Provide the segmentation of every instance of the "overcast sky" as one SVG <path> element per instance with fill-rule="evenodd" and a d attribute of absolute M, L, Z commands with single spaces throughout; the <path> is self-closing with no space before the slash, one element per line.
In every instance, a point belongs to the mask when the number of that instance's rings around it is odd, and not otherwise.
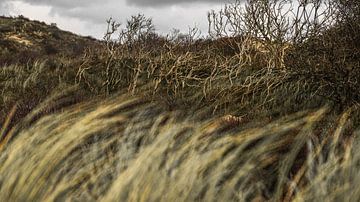
<path fill-rule="evenodd" d="M 145 16 L 153 18 L 153 21 L 158 32 L 163 33 L 167 33 L 173 28 L 177 28 L 184 32 L 190 27 L 197 26 L 205 33 L 207 29 L 207 18 L 206 14 L 210 9 L 218 10 L 226 3 L 232 2 L 229 0 L 0 0 L 0 15 L 17 15 L 21 14 L 32 19 L 43 21 L 50 23 L 56 23 L 62 29 L 68 30 L 85 36 L 89 35 L 98 38 L 102 38 L 103 34 L 106 30 L 106 19 L 112 17 L 119 22 L 125 22 L 131 15 L 135 15 L 139 13 L 145 14 Z"/>

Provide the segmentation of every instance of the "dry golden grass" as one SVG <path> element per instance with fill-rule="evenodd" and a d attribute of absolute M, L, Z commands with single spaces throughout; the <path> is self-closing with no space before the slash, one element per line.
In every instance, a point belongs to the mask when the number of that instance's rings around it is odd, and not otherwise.
<path fill-rule="evenodd" d="M 32 46 L 32 42 L 28 40 L 21 37 L 21 36 L 16 35 L 12 35 L 10 36 L 4 37 L 10 40 L 12 40 L 18 43 L 24 44 L 26 46 Z"/>
<path fill-rule="evenodd" d="M 60 112 L 45 116 L 30 124 L 31 115 L 12 130 L 12 140 L 2 147 L 0 155 L 0 198 L 9 201 L 69 201 L 245 201 L 265 199 L 290 201 L 359 200 L 357 188 L 358 166 L 359 157 L 356 145 L 358 132 L 351 129 L 351 118 L 356 108 L 352 108 L 324 124 L 323 120 L 332 115 L 330 108 L 326 107 L 313 111 L 305 111 L 290 115 L 261 126 L 250 126 L 246 128 L 220 118 L 208 118 L 198 121 L 193 115 L 178 111 L 167 111 L 158 103 L 142 98 L 123 95 L 107 99 L 78 104 Z M 351 139 L 343 132 L 350 129 Z"/>

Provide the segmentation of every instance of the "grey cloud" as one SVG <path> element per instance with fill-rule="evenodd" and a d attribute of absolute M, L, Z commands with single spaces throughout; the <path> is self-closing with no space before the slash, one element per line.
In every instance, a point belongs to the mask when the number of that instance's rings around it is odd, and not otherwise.
<path fill-rule="evenodd" d="M 10 9 L 4 9 L 5 5 L 12 5 L 13 2 L 18 1 L 31 5 L 36 6 L 46 6 L 50 7 L 51 11 L 50 15 L 55 15 L 57 14 L 61 16 L 68 17 L 72 17 L 80 19 L 85 21 L 99 23 L 102 16 L 107 14 L 102 10 L 98 9 L 110 2 L 112 3 L 120 0 L 0 0 L 0 14 L 5 11 Z M 105 22 L 105 18 L 101 20 Z"/>
<path fill-rule="evenodd" d="M 55 7 L 64 8 L 84 7 L 86 7 L 93 4 L 98 4 L 106 2 L 108 0 L 20 0 L 20 1 L 31 4 L 32 5 L 43 5 Z M 14 1 L 16 0 L 5 0 L 5 2 L 7 1 L 9 2 Z"/>
<path fill-rule="evenodd" d="M 160 33 L 167 33 L 173 28 L 178 28 L 183 31 L 187 31 L 189 26 L 198 26 L 202 31 L 206 32 L 207 28 L 206 15 L 207 11 L 213 9 L 217 10 L 225 3 L 232 0 L 15 0 L 0 0 L 0 15 L 4 8 L 5 2 L 16 5 L 15 1 L 24 3 L 28 5 L 37 6 L 47 6 L 50 12 L 48 15 L 52 19 L 70 30 L 75 30 L 78 32 L 81 28 L 81 32 L 91 36 L 95 32 L 97 37 L 101 37 L 106 28 L 106 19 L 112 17 L 123 24 L 131 15 L 135 15 L 139 13 L 145 14 L 145 16 L 153 18 L 156 29 Z M 31 13 L 33 19 L 36 19 L 37 13 Z M 22 14 L 20 9 L 14 9 L 19 11 L 12 13 Z M 76 24 L 70 20 L 77 20 L 80 23 Z M 77 27 L 81 24 L 83 27 Z M 61 19 L 57 21 L 54 19 Z M 171 8 L 167 6 L 172 6 Z"/>
<path fill-rule="evenodd" d="M 12 9 L 11 5 L 6 2 L 0 2 L 0 15 L 9 15 L 9 14 Z"/>
<path fill-rule="evenodd" d="M 5 2 L 17 1 L 21 1 L 33 5 L 43 5 L 50 6 L 54 8 L 74 8 L 79 7 L 84 8 L 93 5 L 102 5 L 110 2 L 115 3 L 124 2 L 128 5 L 139 7 L 162 7 L 174 5 L 181 5 L 199 3 L 211 3 L 215 4 L 232 2 L 234 0 L 2 0 Z"/>
<path fill-rule="evenodd" d="M 20 1 L 32 5 L 39 6 L 37 5 L 46 6 L 50 6 L 52 15 L 58 14 L 61 16 L 65 16 L 77 18 L 88 22 L 99 23 L 103 23 L 105 19 L 113 15 L 119 15 L 119 13 L 127 14 L 129 16 L 135 14 L 134 10 L 138 13 L 142 13 L 143 9 L 150 8 L 158 9 L 173 5 L 181 5 L 183 6 L 196 4 L 203 3 L 222 4 L 234 0 L 0 0 L 5 3 L 0 2 L 0 12 L 5 12 L 6 9 L 2 9 L 1 5 L 6 4 L 6 2 L 10 2 Z M 131 9 L 131 13 L 129 12 Z"/>
<path fill-rule="evenodd" d="M 223 3 L 227 3 L 230 1 L 228 0 L 126 0 L 127 4 L 141 7 L 161 7 L 175 5 L 183 4 L 196 3 L 218 3 L 216 4 Z"/>

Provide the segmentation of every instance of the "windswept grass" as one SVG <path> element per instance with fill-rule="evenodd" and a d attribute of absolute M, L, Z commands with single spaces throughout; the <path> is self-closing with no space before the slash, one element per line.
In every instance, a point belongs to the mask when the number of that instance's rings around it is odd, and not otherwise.
<path fill-rule="evenodd" d="M 330 201 L 353 201 L 359 199 L 357 185 L 359 155 L 357 149 L 358 130 L 352 128 L 352 117 L 357 108 L 352 108 L 340 115 L 332 116 L 329 107 L 295 113 L 261 126 L 242 127 L 220 118 L 207 118 L 201 121 L 179 111 L 169 112 L 156 103 L 140 98 L 129 98 L 125 95 L 97 102 L 76 105 L 64 111 L 44 117 L 30 125 L 25 121 L 13 129 L 11 136 L 15 138 L 7 145 L 1 148 L 0 163 L 1 182 L 0 197 L 5 200 L 16 201 L 26 200 L 37 201 L 77 200 L 84 201 L 206 201 L 216 200 L 235 201 L 265 200 Z"/>

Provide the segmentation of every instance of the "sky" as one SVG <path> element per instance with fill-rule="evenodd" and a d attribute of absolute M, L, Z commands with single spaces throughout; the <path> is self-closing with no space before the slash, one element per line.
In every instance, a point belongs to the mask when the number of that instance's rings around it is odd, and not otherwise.
<path fill-rule="evenodd" d="M 175 28 L 185 32 L 191 27 L 197 26 L 205 35 L 207 31 L 207 12 L 211 10 L 220 10 L 225 3 L 233 2 L 230 0 L 0 0 L 0 15 L 7 15 L 16 16 L 20 14 L 33 20 L 43 21 L 49 24 L 56 23 L 59 28 L 85 36 L 92 36 L 96 38 L 102 38 L 106 29 L 106 19 L 111 17 L 118 22 L 123 23 L 132 15 L 136 15 L 140 13 L 152 18 L 158 33 L 166 34 Z"/>

